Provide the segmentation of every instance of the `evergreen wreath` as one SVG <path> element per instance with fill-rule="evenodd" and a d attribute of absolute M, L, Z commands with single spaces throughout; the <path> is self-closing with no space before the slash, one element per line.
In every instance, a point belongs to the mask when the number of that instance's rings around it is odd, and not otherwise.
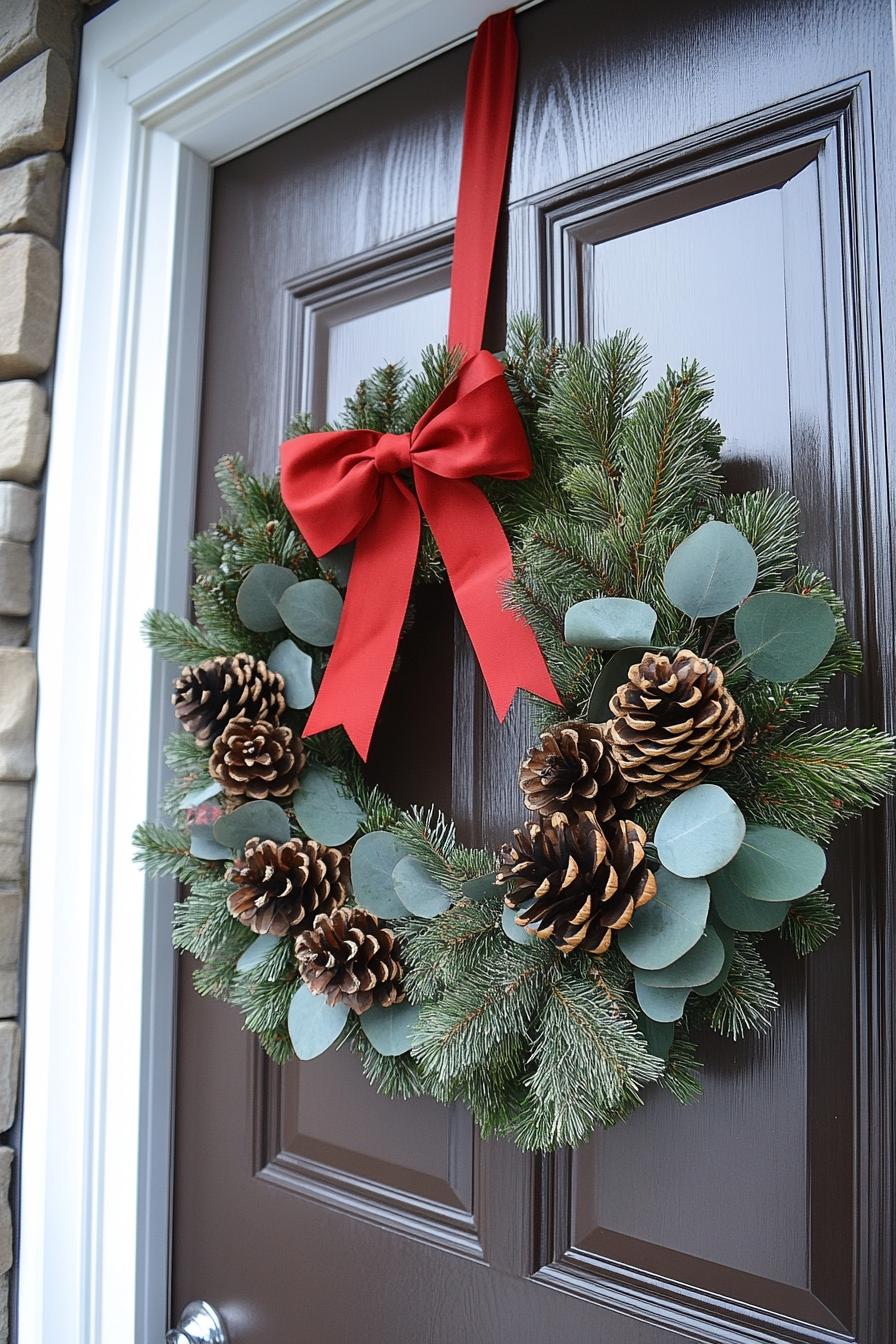
<path fill-rule="evenodd" d="M 862 658 L 828 578 L 798 561 L 798 503 L 781 491 L 725 492 L 708 374 L 687 361 L 645 392 L 646 347 L 628 331 L 589 346 L 548 343 L 535 320 L 519 317 L 511 326 L 503 365 L 532 446 L 534 473 L 524 483 L 482 483 L 512 543 L 516 574 L 506 599 L 534 628 L 565 709 L 535 701 L 537 743 L 522 764 L 520 824 L 498 855 L 458 843 L 452 821 L 428 807 L 398 808 L 370 780 L 341 729 L 302 740 L 302 729 L 338 625 L 351 548 L 315 559 L 282 503 L 277 478 L 254 478 L 234 456 L 217 467 L 225 514 L 192 542 L 194 623 L 158 610 L 146 616 L 146 637 L 163 658 L 184 664 L 173 693 L 180 728 L 167 745 L 169 823 L 138 828 L 137 856 L 149 872 L 174 875 L 187 889 L 174 917 L 174 944 L 200 959 L 195 988 L 236 1004 L 272 1059 L 311 1058 L 335 1043 L 357 1050 L 370 1083 L 393 1097 L 424 1094 L 468 1105 L 484 1133 L 505 1135 L 527 1150 L 577 1144 L 627 1116 L 653 1081 L 686 1103 L 700 1094 L 698 1042 L 707 1029 L 735 1039 L 768 1026 L 778 998 L 762 954 L 762 939 L 774 932 L 805 957 L 836 932 L 838 913 L 822 886 L 825 843 L 837 825 L 879 801 L 892 786 L 894 741 L 876 729 L 825 728 L 805 723 L 837 674 L 858 675 Z M 346 404 L 339 427 L 406 433 L 456 373 L 458 357 L 442 346 L 425 350 L 419 375 L 392 363 L 375 372 Z M 443 577 L 438 552 L 425 532 L 415 573 L 418 584 Z"/>

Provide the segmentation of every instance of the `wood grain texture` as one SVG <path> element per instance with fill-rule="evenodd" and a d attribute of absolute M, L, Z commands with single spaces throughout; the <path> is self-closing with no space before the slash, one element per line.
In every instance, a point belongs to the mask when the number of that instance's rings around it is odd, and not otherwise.
<path fill-rule="evenodd" d="M 767 949 L 783 1003 L 769 1036 L 738 1044 L 704 1041 L 706 1100 L 686 1110 L 653 1093 L 635 1118 L 575 1153 L 537 1159 L 473 1137 L 464 1117 L 430 1105 L 374 1102 L 348 1058 L 288 1070 L 277 1085 L 229 1010 L 197 999 L 181 967 L 173 1304 L 204 1295 L 223 1307 L 234 1342 L 316 1340 L 451 1344 L 473 1332 L 484 1341 L 661 1344 L 673 1338 L 729 1344 L 893 1344 L 893 1166 L 893 822 L 891 810 L 851 829 L 834 853 L 830 883 L 844 922 L 839 938 L 802 969 L 782 947 Z M 885 0 L 759 0 L 671 7 L 656 0 L 615 10 L 577 0 L 549 0 L 520 17 L 521 76 L 508 225 L 494 276 L 488 340 L 500 347 L 502 307 L 536 309 L 565 338 L 629 324 L 646 334 L 658 364 L 694 354 L 716 373 L 732 484 L 794 487 L 805 509 L 805 558 L 831 571 L 868 655 L 867 676 L 829 697 L 826 722 L 885 722 L 894 702 L 894 601 L 884 369 L 894 361 L 893 40 Z M 284 418 L 300 392 L 319 405 L 339 393 L 333 371 L 361 328 L 382 321 L 383 354 L 398 355 L 439 307 L 401 308 L 443 287 L 456 182 L 466 50 L 457 50 L 218 170 L 216 177 L 198 518 L 215 516 L 210 467 L 223 451 L 243 451 L 256 468 L 272 468 Z M 424 593 L 389 692 L 370 769 L 395 796 L 451 807 L 464 839 L 496 843 L 519 818 L 515 768 L 532 730 L 522 704 L 498 727 L 445 593 Z M 334 1286 L 334 1264 L 349 1267 L 352 1292 Z"/>

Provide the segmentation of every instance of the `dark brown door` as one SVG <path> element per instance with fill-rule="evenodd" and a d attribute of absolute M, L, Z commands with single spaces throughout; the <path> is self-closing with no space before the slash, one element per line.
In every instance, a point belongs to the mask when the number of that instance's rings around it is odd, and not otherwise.
<path fill-rule="evenodd" d="M 844 923 L 839 937 L 805 970 L 784 953 L 773 966 L 783 1002 L 769 1036 L 738 1045 L 705 1041 L 705 1100 L 687 1109 L 655 1091 L 635 1118 L 580 1150 L 539 1159 L 479 1138 L 464 1110 L 377 1098 L 348 1052 L 280 1070 L 265 1063 L 233 1010 L 197 997 L 182 966 L 179 1015 L 172 1309 L 199 1295 L 221 1306 L 235 1344 L 451 1344 L 467 1338 L 511 1344 L 659 1344 L 666 1340 L 894 1342 L 892 1161 L 893 921 L 888 910 L 887 840 L 879 816 L 834 847 L 833 888 Z M 892 354 L 893 207 L 893 51 L 888 0 L 598 4 L 591 0 L 550 0 L 520 15 L 521 70 L 508 232 L 489 338 L 500 347 L 503 307 L 539 311 L 550 330 L 568 339 L 631 325 L 649 341 L 656 369 L 691 354 L 713 369 L 733 480 L 794 487 L 805 507 L 805 556 L 833 573 L 868 653 L 869 674 L 830 711 L 852 722 L 881 721 L 892 698 L 893 636 L 882 369 Z M 288 413 L 304 405 L 323 417 L 378 360 L 408 358 L 444 332 L 467 48 L 458 49 L 217 170 L 214 196 L 199 516 L 213 516 L 212 463 L 227 450 L 271 470 Z M 469 840 L 495 840 L 518 816 L 513 773 L 528 732 L 522 711 L 497 729 L 443 597 L 424 600 L 379 735 L 373 770 L 396 795 L 450 807 Z"/>

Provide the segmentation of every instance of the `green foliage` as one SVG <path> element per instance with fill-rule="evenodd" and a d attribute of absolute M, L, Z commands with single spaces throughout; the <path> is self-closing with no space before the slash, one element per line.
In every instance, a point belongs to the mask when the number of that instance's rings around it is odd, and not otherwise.
<path fill-rule="evenodd" d="M 699 365 L 687 360 L 645 392 L 646 350 L 627 330 L 585 348 L 548 341 L 535 318 L 514 318 L 501 359 L 530 439 L 534 470 L 526 482 L 481 482 L 511 540 L 516 570 L 505 600 L 528 620 L 538 638 L 568 714 L 583 714 L 605 655 L 564 643 L 564 617 L 570 605 L 599 596 L 639 597 L 657 610 L 656 644 L 693 648 L 719 662 L 748 723 L 746 744 L 712 779 L 730 792 L 748 818 L 825 841 L 838 822 L 879 801 L 892 786 L 896 765 L 894 741 L 876 730 L 804 726 L 837 676 L 861 672 L 861 656 L 828 578 L 798 563 L 799 508 L 792 496 L 767 490 L 725 496 L 720 461 L 721 433 L 710 414 L 711 382 Z M 511 942 L 502 929 L 503 896 L 499 888 L 465 882 L 495 873 L 495 854 L 459 844 L 452 821 L 433 807 L 400 808 L 369 778 L 340 728 L 305 742 L 313 762 L 331 769 L 364 811 L 360 832 L 390 830 L 453 900 L 449 910 L 431 919 L 408 917 L 395 922 L 408 998 L 421 1007 L 411 1053 L 396 1058 L 379 1055 L 352 1014 L 337 1046 L 357 1051 L 366 1077 L 388 1097 L 430 1096 L 469 1105 L 482 1131 L 537 1150 L 584 1142 L 597 1126 L 613 1125 L 641 1104 L 644 1087 L 655 1081 L 682 1103 L 701 1095 L 695 1032 L 707 1027 L 733 1039 L 767 1028 L 778 1001 L 755 934 L 736 933 L 728 978 L 713 996 L 690 995 L 665 1062 L 651 1055 L 640 1029 L 631 965 L 615 943 L 603 957 L 562 956 L 547 942 Z M 164 798 L 174 824 L 141 826 L 134 836 L 138 859 L 150 873 L 176 878 L 189 892 L 174 913 L 174 944 L 198 958 L 197 990 L 234 1003 L 271 1057 L 281 1063 L 293 1056 L 286 1018 L 299 981 L 292 938 L 285 937 L 255 969 L 236 971 L 253 935 L 229 912 L 228 863 L 195 859 L 181 802 L 208 778 L 208 751 L 181 729 L 165 747 L 172 778 Z M 237 456 L 218 464 L 223 517 L 191 543 L 193 620 L 157 611 L 146 616 L 145 636 L 162 657 L 182 665 L 243 651 L 265 658 L 285 633 L 256 634 L 241 626 L 235 594 L 254 564 L 282 565 L 302 580 L 328 575 L 305 544 L 282 502 L 277 476 L 254 476 Z M 662 574 L 670 553 L 699 525 L 714 518 L 734 525 L 758 555 L 758 587 L 822 598 L 832 610 L 837 630 L 830 652 L 811 674 L 788 686 L 759 681 L 743 665 L 734 636 L 734 613 L 690 621 L 666 597 Z M 455 376 L 461 355 L 441 344 L 423 351 L 419 374 L 398 363 L 385 364 L 360 383 L 333 427 L 407 433 Z M 779 932 L 802 957 L 837 931 L 838 915 L 826 894 L 818 890 L 792 904 Z M 415 582 L 438 581 L 444 570 L 430 533 L 424 529 Z M 667 797 L 640 803 L 634 817 L 653 836 Z M 539 726 L 558 719 L 557 707 L 535 701 Z M 311 431 L 311 418 L 299 415 L 289 425 L 291 436 Z M 317 674 L 327 653 L 308 647 Z M 305 717 L 292 711 L 288 721 L 301 733 Z"/>

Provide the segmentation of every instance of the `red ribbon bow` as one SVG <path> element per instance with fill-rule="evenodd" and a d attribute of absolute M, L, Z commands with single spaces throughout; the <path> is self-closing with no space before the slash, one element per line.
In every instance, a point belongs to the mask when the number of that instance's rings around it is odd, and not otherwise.
<path fill-rule="evenodd" d="M 281 486 L 284 501 L 312 549 L 320 556 L 353 539 L 356 543 L 344 608 L 330 662 L 305 729 L 306 736 L 341 723 L 365 760 L 395 654 L 409 598 L 420 539 L 420 508 L 430 525 L 498 715 L 503 720 L 518 687 L 558 703 L 558 696 L 529 625 L 503 606 L 503 587 L 512 575 L 511 550 L 494 511 L 471 477 L 488 476 L 511 480 L 528 477 L 532 464 L 526 436 L 499 362 L 483 350 L 464 363 L 457 376 L 407 435 L 358 430 L 307 434 L 283 444 Z M 400 474 L 410 471 L 417 497 Z"/>
<path fill-rule="evenodd" d="M 365 760 L 398 643 L 410 593 L 420 537 L 420 508 L 429 522 L 499 718 L 503 719 L 518 687 L 560 704 L 535 636 L 524 621 L 503 607 L 503 588 L 512 575 L 511 550 L 497 518 L 472 476 L 524 479 L 533 469 L 526 434 L 498 362 L 482 349 L 462 364 L 459 374 L 407 435 L 358 430 L 307 434 L 282 445 L 281 493 L 289 511 L 318 557 L 353 539 L 356 543 L 345 602 L 332 655 L 304 732 L 307 736 L 341 723 Z M 472 352 L 481 344 L 512 121 L 518 55 L 512 10 L 487 19 L 478 30 L 469 68 L 449 318 L 449 345 Z M 411 474 L 416 497 L 401 474 Z"/>

